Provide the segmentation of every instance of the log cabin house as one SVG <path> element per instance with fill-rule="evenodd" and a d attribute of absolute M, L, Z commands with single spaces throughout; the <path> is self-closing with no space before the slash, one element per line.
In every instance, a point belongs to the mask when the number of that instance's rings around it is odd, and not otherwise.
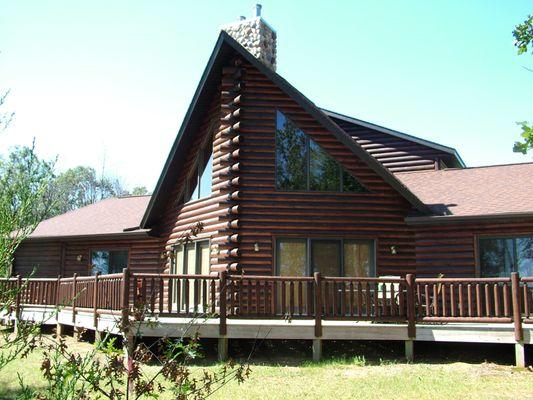
<path fill-rule="evenodd" d="M 113 198 L 43 221 L 18 249 L 13 264 L 13 275 L 27 275 L 33 270 L 36 277 L 64 277 L 119 273 L 126 267 L 134 273 L 218 275 L 222 270 L 233 276 L 294 277 L 299 293 L 300 313 L 311 292 L 302 293 L 301 284 L 318 272 L 328 277 L 393 277 L 405 279 L 408 274 L 427 279 L 425 298 L 435 277 L 474 279 L 503 277 L 504 299 L 510 274 L 517 271 L 523 277 L 533 277 L 533 163 L 467 168 L 455 149 L 325 109 L 321 109 L 276 72 L 276 32 L 258 15 L 229 25 L 221 31 L 152 196 Z M 500 315 L 498 287 L 492 300 L 478 302 L 477 318 L 470 309 L 464 321 L 487 321 L 510 322 L 510 306 Z M 426 300 L 425 317 L 446 321 L 448 300 L 443 300 L 441 312 Z M 181 239 L 200 221 L 203 228 L 189 244 L 181 244 Z M 524 284 L 526 319 L 529 314 L 528 284 Z M 247 307 L 232 305 L 228 314 Z M 463 317 L 462 285 L 459 314 Z M 283 285 L 283 309 L 288 298 Z M 487 281 L 475 289 L 488 290 Z M 487 314 L 482 318 L 482 304 L 487 305 Z M 311 316 L 314 305 L 304 311 Z M 267 313 L 267 299 L 261 312 Z M 489 311 L 491 301 L 497 311 Z"/>
<path fill-rule="evenodd" d="M 372 276 L 416 274 L 420 276 L 502 276 L 516 270 L 524 276 L 533 276 L 533 163 L 467 168 L 455 149 L 320 108 L 276 73 L 276 33 L 260 16 L 225 26 L 219 37 L 152 196 L 110 199 L 43 221 L 17 251 L 12 273 L 26 275 L 35 268 L 36 276 L 67 276 L 120 271 L 125 265 L 138 272 L 217 272 L 221 270 L 258 275 L 309 275 L 316 271 L 335 276 Z M 186 249 L 175 243 L 198 220 L 204 224 L 203 232 Z"/>

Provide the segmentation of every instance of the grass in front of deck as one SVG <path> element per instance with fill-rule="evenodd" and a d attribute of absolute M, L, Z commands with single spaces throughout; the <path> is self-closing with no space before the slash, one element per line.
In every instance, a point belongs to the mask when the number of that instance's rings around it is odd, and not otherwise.
<path fill-rule="evenodd" d="M 325 343 L 326 361 L 317 364 L 309 361 L 309 343 L 281 342 L 266 342 L 254 352 L 251 378 L 241 385 L 232 382 L 213 395 L 213 399 L 239 398 L 244 399 L 366 399 L 370 398 L 425 399 L 533 398 L 533 374 L 530 370 L 518 369 L 508 364 L 512 361 L 511 347 L 503 346 L 482 347 L 477 351 L 464 346 L 417 344 L 415 351 L 420 351 L 417 363 L 409 364 L 402 361 L 402 346 L 398 343 Z M 44 384 L 39 369 L 41 361 L 39 350 L 24 360 L 17 360 L 0 373 L 0 399 L 15 399 L 18 390 L 17 373 L 21 375 L 26 385 L 38 387 Z M 206 342 L 207 357 L 194 369 L 206 368 L 213 369 L 221 366 L 216 362 L 213 342 Z M 252 347 L 250 342 L 243 341 L 232 344 L 231 353 L 245 357 Z M 81 352 L 88 350 L 90 343 L 77 343 L 70 339 L 68 344 Z M 148 371 L 154 374 L 156 367 L 149 366 Z M 492 357 L 486 362 L 482 361 L 486 357 Z"/>

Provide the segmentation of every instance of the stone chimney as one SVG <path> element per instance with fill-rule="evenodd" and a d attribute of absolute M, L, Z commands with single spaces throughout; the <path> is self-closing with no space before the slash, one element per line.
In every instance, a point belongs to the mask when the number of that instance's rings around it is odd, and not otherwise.
<path fill-rule="evenodd" d="M 253 13 L 251 18 L 247 19 L 242 15 L 239 21 L 224 26 L 221 28 L 236 40 L 254 56 L 274 71 L 276 70 L 276 32 L 266 22 L 261 16 L 262 5 L 256 4 L 253 8 Z"/>

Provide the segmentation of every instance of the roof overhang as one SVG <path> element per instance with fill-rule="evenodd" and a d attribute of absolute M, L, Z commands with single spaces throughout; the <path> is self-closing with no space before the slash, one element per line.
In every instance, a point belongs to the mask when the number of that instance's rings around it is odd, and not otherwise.
<path fill-rule="evenodd" d="M 473 222 L 480 221 L 478 222 L 509 220 L 529 218 L 533 219 L 533 212 L 513 212 L 509 213 L 490 214 L 480 215 L 474 215 L 460 216 L 456 215 L 434 216 L 405 217 L 405 222 L 409 225 L 430 225 L 449 224 L 465 222 Z"/>
<path fill-rule="evenodd" d="M 228 58 L 236 53 L 245 59 L 273 82 L 336 137 L 357 156 L 406 199 L 415 209 L 424 214 L 431 214 L 425 204 L 421 201 L 388 170 L 384 166 L 361 147 L 343 130 L 312 102 L 283 78 L 269 68 L 256 58 L 225 32 L 221 32 L 197 88 L 166 162 L 146 211 L 140 224 L 141 228 L 150 228 L 161 214 L 165 204 L 166 198 L 177 178 L 181 164 L 180 150 L 186 148 L 191 141 L 191 135 L 186 134 L 197 128 L 204 113 L 206 107 L 220 80 L 222 67 Z"/>
<path fill-rule="evenodd" d="M 143 238 L 151 236 L 149 230 L 140 230 L 138 231 L 120 232 L 116 233 L 102 234 L 95 234 L 73 235 L 62 235 L 40 236 L 29 236 L 23 240 L 25 242 L 32 241 L 54 241 L 77 240 L 118 240 L 128 238 Z"/>
<path fill-rule="evenodd" d="M 375 124 L 325 109 L 321 110 L 328 116 L 371 129 L 393 136 L 416 143 L 441 151 L 447 153 L 452 157 L 457 165 L 450 165 L 450 167 L 458 167 L 465 168 L 466 165 L 455 148 L 454 148 L 440 144 L 424 139 Z"/>

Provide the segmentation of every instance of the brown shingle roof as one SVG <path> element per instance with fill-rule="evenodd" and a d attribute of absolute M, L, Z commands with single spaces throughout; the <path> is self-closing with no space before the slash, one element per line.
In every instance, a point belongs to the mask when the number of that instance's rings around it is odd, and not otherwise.
<path fill-rule="evenodd" d="M 474 216 L 533 212 L 533 163 L 526 163 L 522 164 L 501 165 L 460 169 L 449 169 L 433 171 L 398 173 L 397 177 L 436 214 L 459 216 Z"/>
<path fill-rule="evenodd" d="M 102 235 L 112 235 L 124 233 L 125 230 L 136 228 L 135 232 L 142 232 L 144 231 L 137 229 L 151 196 L 131 196 L 133 197 L 110 198 L 82 208 L 68 212 L 41 222 L 30 236 L 30 238 L 60 237 L 71 236 Z"/>

